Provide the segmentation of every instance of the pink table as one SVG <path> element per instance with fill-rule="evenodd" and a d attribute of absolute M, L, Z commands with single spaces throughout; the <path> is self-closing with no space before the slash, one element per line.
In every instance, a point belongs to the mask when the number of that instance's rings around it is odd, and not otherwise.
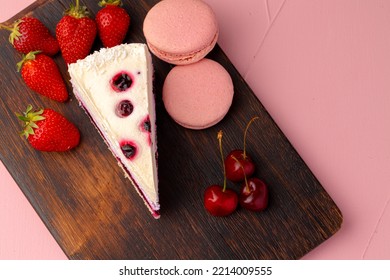
<path fill-rule="evenodd" d="M 304 257 L 306 259 L 390 259 L 390 168 L 390 2 L 381 0 L 362 1 L 350 0 L 329 1 L 309 0 L 204 0 L 213 7 L 217 15 L 221 30 L 219 44 L 226 53 L 316 176 L 341 209 L 345 220 L 340 231 L 334 236 Z M 40 220 L 4 167 L 0 164 L 0 259 L 67 259 L 64 254 Z M 1 0 L 0 22 L 8 19 L 34 1 L 30 0 L 12 1 Z"/>

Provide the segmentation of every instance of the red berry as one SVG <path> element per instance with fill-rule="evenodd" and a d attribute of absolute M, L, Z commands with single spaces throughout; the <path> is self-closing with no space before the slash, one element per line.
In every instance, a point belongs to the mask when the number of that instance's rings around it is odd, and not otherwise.
<path fill-rule="evenodd" d="M 246 142 L 247 132 L 249 128 L 253 121 L 260 118 L 256 116 L 251 119 L 246 126 L 244 134 L 244 144 L 243 150 L 234 150 L 227 156 L 225 160 L 226 172 L 226 177 L 230 180 L 234 182 L 238 182 L 242 181 L 247 177 L 251 176 L 255 170 L 255 166 L 250 156 L 246 152 Z"/>
<path fill-rule="evenodd" d="M 213 185 L 205 189 L 204 195 L 204 205 L 206 209 L 211 215 L 216 216 L 225 216 L 229 215 L 234 212 L 238 204 L 238 198 L 237 194 L 233 190 L 227 189 L 223 190 L 222 186 L 217 185 Z"/>
<path fill-rule="evenodd" d="M 234 150 L 229 153 L 225 160 L 226 176 L 228 179 L 234 182 L 239 182 L 244 180 L 245 176 L 249 177 L 254 174 L 255 169 L 255 165 L 250 157 L 247 154 L 244 158 L 244 152 L 241 150 Z"/>
<path fill-rule="evenodd" d="M 42 54 L 38 52 L 31 52 L 24 56 L 22 61 L 18 63 L 18 70 L 20 70 L 22 78 L 28 87 L 34 91 L 53 100 L 61 102 L 65 102 L 68 98 L 68 94 L 67 90 L 66 85 L 62 77 L 59 69 L 54 60 L 50 57 L 46 55 Z"/>
<path fill-rule="evenodd" d="M 87 16 L 88 13 L 86 7 L 79 5 L 79 0 L 76 0 L 76 5 L 71 7 L 61 19 L 56 26 L 56 34 L 64 60 L 68 64 L 76 62 L 79 59 L 85 58 L 90 52 L 94 42 L 97 32 L 96 22 L 91 18 Z"/>
<path fill-rule="evenodd" d="M 57 152 L 62 152 L 67 151 L 77 146 L 80 140 L 80 135 L 79 131 L 75 125 L 69 121 L 62 115 L 51 109 L 43 109 L 36 111 L 32 111 L 32 106 L 30 104 L 22 115 L 18 115 L 18 118 L 24 122 L 24 129 L 20 134 L 25 136 L 32 147 L 40 151 Z"/>
<path fill-rule="evenodd" d="M 98 4 L 104 8 L 99 11 L 96 16 L 96 20 L 98 31 L 99 36 L 105 48 L 106 47 L 112 47 L 121 44 L 125 38 L 130 24 L 130 17 L 128 13 L 122 8 L 119 6 L 123 3 L 119 0 L 103 0 Z"/>
<path fill-rule="evenodd" d="M 219 140 L 219 146 L 224 176 L 224 183 L 223 187 L 216 185 L 212 185 L 206 188 L 204 195 L 204 205 L 206 209 L 211 215 L 216 216 L 225 216 L 229 215 L 234 212 L 238 204 L 238 198 L 237 193 L 232 190 L 226 188 L 226 175 L 224 163 L 223 159 L 222 142 L 222 138 L 223 134 L 220 130 L 217 135 L 217 139 Z"/>
<path fill-rule="evenodd" d="M 268 198 L 269 194 L 267 185 L 261 180 L 254 177 L 247 180 L 247 182 L 242 185 L 239 197 L 239 202 L 242 207 L 256 212 L 263 211 L 268 205 Z"/>
<path fill-rule="evenodd" d="M 47 55 L 52 56 L 59 52 L 59 45 L 57 41 L 54 36 L 52 36 L 49 30 L 41 21 L 36 18 L 32 17 L 23 17 L 22 19 L 15 21 L 12 27 L 8 27 L 3 25 L 0 25 L 1 28 L 7 29 L 12 32 L 9 37 L 9 41 L 14 47 L 17 51 L 26 54 L 32 51 L 40 51 Z"/>

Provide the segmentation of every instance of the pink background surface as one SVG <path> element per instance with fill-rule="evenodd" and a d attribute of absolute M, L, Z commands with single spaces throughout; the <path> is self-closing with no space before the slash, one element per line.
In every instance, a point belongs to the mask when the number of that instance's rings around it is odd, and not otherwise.
<path fill-rule="evenodd" d="M 304 257 L 304 259 L 390 259 L 390 169 L 390 1 L 382 0 L 359 1 L 353 0 L 205 0 L 214 8 L 220 27 L 220 37 L 218 42 L 304 160 L 343 212 L 344 222 L 340 231 Z M 34 211 L 2 164 L 0 165 L 0 259 L 66 259 L 66 257 Z M 1 0 L 0 23 L 6 20 L 34 1 L 30 0 L 11 1 Z"/>

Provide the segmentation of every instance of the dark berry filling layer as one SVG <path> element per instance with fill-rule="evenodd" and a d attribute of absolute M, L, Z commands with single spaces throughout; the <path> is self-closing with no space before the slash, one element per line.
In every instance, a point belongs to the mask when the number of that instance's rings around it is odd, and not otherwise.
<path fill-rule="evenodd" d="M 128 141 L 123 141 L 120 145 L 122 151 L 126 158 L 130 159 L 130 160 L 134 158 L 136 156 L 137 152 L 137 148 L 134 142 Z"/>
<path fill-rule="evenodd" d="M 133 112 L 134 108 L 133 104 L 128 100 L 122 100 L 117 106 L 116 110 L 116 114 L 120 117 L 126 117 L 128 116 Z"/>
<path fill-rule="evenodd" d="M 151 125 L 149 116 L 150 115 L 146 116 L 140 124 L 139 127 L 141 131 L 147 134 L 147 140 L 150 147 L 151 145 Z"/>
<path fill-rule="evenodd" d="M 149 115 L 143 122 L 142 124 L 143 130 L 150 133 L 151 131 L 151 125 L 149 117 Z"/>
<path fill-rule="evenodd" d="M 133 79 L 132 75 L 126 72 L 120 72 L 113 77 L 110 82 L 112 88 L 117 92 L 122 92 L 127 90 L 131 87 L 133 83 Z"/>

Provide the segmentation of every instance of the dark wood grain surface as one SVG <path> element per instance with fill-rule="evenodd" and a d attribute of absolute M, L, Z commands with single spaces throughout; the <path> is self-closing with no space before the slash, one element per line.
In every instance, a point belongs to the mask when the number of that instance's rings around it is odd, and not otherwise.
<path fill-rule="evenodd" d="M 8 31 L 0 30 L 0 85 L 1 99 L 0 122 L 0 153 L 1 159 L 21 189 L 67 256 L 71 259 L 298 259 L 330 237 L 341 227 L 342 215 L 338 208 L 291 145 L 234 67 L 218 46 L 207 56 L 222 64 L 232 76 L 235 88 L 234 104 L 223 121 L 211 128 L 199 131 L 185 129 L 173 122 L 166 112 L 161 99 L 162 84 L 171 66 L 154 58 L 155 76 L 154 86 L 157 100 L 161 217 L 158 221 L 152 217 L 140 198 L 123 174 L 116 161 L 72 94 L 65 63 L 59 54 L 55 58 L 67 83 L 71 98 L 69 102 L 61 104 L 38 95 L 27 88 L 16 70 L 16 63 L 23 57 L 15 51 L 8 42 Z M 254 122 L 249 132 L 247 146 L 258 167 L 255 175 L 265 180 L 270 189 L 270 201 L 268 209 L 262 213 L 254 213 L 240 209 L 231 216 L 224 218 L 216 218 L 207 214 L 203 207 L 202 199 L 204 190 L 208 185 L 223 182 L 216 134 L 221 128 L 224 132 L 224 149 L 226 153 L 233 148 L 242 148 L 244 126 L 255 115 L 260 116 L 260 120 Z M 18 135 L 21 125 L 14 113 L 24 111 L 28 103 L 38 107 L 49 107 L 59 111 L 78 126 L 82 134 L 81 144 L 74 150 L 64 153 L 44 153 L 33 150 L 24 139 Z M 54 34 L 55 27 L 71 0 L 39 0 L 13 18 L 8 23 L 27 14 L 31 14 L 44 22 Z M 142 31 L 142 24 L 147 11 L 158 1 L 152 0 L 131 1 L 125 0 L 124 7 L 131 15 L 132 21 L 126 42 L 145 42 Z M 99 8 L 96 1 L 84 1 L 94 17 Z M 97 39 L 93 49 L 98 49 L 102 46 Z M 229 182 L 229 187 L 238 190 L 238 185 Z"/>

